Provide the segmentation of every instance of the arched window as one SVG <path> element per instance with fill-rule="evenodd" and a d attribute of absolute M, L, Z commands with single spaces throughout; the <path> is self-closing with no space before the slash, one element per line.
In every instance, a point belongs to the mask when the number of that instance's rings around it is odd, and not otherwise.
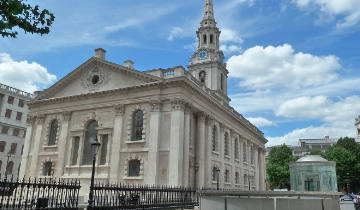
<path fill-rule="evenodd" d="M 97 128 L 98 124 L 96 120 L 93 120 L 88 123 L 85 133 L 85 138 L 83 144 L 83 152 L 82 161 L 82 165 L 89 165 L 93 162 L 92 161 L 91 142 L 97 137 Z"/>
<path fill-rule="evenodd" d="M 243 146 L 243 162 L 247 162 L 247 155 L 246 148 L 246 144 L 244 141 Z"/>
<path fill-rule="evenodd" d="M 220 87 L 222 91 L 224 88 L 224 81 L 223 83 L 224 78 L 223 74 L 221 74 L 220 79 Z"/>
<path fill-rule="evenodd" d="M 6 175 L 8 175 L 12 174 L 14 162 L 12 161 L 11 161 L 7 164 L 6 171 Z"/>
<path fill-rule="evenodd" d="M 210 37 L 210 44 L 213 44 L 213 34 L 211 34 Z"/>
<path fill-rule="evenodd" d="M 227 132 L 225 132 L 224 139 L 224 145 L 225 143 L 224 148 L 224 153 L 225 155 L 229 155 L 229 137 Z"/>
<path fill-rule="evenodd" d="M 43 170 L 43 176 L 52 176 L 53 169 L 53 165 L 51 161 L 48 161 L 44 163 Z"/>
<path fill-rule="evenodd" d="M 248 179 L 247 181 L 248 177 L 247 174 L 244 174 L 244 185 L 248 185 Z"/>
<path fill-rule="evenodd" d="M 58 122 L 55 118 L 51 123 L 49 133 L 48 146 L 50 146 L 55 145 L 56 141 L 57 132 L 58 128 Z"/>
<path fill-rule="evenodd" d="M 225 171 L 225 178 L 224 176 L 225 180 L 225 183 L 229 183 L 229 180 L 230 172 L 227 168 Z"/>
<path fill-rule="evenodd" d="M 240 177 L 239 172 L 235 172 L 235 182 L 236 184 L 240 184 Z"/>
<path fill-rule="evenodd" d="M 214 125 L 212 131 L 212 151 L 216 151 L 217 149 L 217 129 L 216 125 Z"/>
<path fill-rule="evenodd" d="M 239 145 L 237 137 L 235 140 L 235 144 L 234 155 L 235 159 L 239 159 Z"/>
<path fill-rule="evenodd" d="M 217 181 L 217 175 L 218 171 L 217 173 L 217 167 L 213 167 L 212 172 L 212 181 Z"/>
<path fill-rule="evenodd" d="M 250 151 L 251 158 L 251 162 L 250 160 L 251 164 L 254 164 L 254 160 L 255 156 L 254 146 L 251 146 L 251 153 Z"/>
<path fill-rule="evenodd" d="M 141 166 L 140 160 L 134 159 L 135 160 L 130 160 L 128 164 L 129 164 L 128 167 L 128 176 L 131 177 L 135 177 L 140 176 L 140 164 Z"/>
<path fill-rule="evenodd" d="M 201 83 L 205 83 L 206 74 L 205 71 L 201 71 L 199 74 L 199 79 Z"/>
<path fill-rule="evenodd" d="M 135 141 L 142 140 L 143 122 L 143 111 L 141 110 L 136 110 L 133 114 L 132 129 L 132 141 Z"/>
<path fill-rule="evenodd" d="M 206 44 L 207 42 L 207 37 L 205 33 L 203 36 L 203 43 Z"/>

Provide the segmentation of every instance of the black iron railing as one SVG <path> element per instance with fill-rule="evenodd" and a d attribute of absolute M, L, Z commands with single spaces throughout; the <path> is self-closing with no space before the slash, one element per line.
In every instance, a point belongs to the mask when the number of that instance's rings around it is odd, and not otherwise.
<path fill-rule="evenodd" d="M 22 180 L 10 178 L 10 179 L 0 177 L 0 209 L 77 209 L 79 192 L 80 186 L 80 182 L 75 180 L 70 180 L 66 181 L 62 180 L 44 179 L 22 179 Z"/>
<path fill-rule="evenodd" d="M 198 204 L 198 198 L 196 190 L 193 190 L 189 188 L 173 187 L 164 187 L 132 185 L 124 185 L 120 184 L 116 185 L 110 185 L 96 184 L 94 188 L 95 192 L 94 195 L 95 201 L 94 205 L 94 209 L 157 209 L 184 208 L 192 208 Z"/>

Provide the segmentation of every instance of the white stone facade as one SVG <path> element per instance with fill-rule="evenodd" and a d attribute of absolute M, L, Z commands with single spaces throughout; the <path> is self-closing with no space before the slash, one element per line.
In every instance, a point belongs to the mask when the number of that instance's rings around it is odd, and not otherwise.
<path fill-rule="evenodd" d="M 226 188 L 248 189 L 249 181 L 251 189 L 265 190 L 265 167 L 264 146 L 267 141 L 259 130 L 230 106 L 226 88 L 227 76 L 226 64 L 219 60 L 204 59 L 189 65 L 189 72 L 181 66 L 167 69 L 159 69 L 142 72 L 133 69 L 133 61 L 127 61 L 125 67 L 105 60 L 105 50 L 97 49 L 94 56 L 48 89 L 42 92 L 29 104 L 30 115 L 21 171 L 21 175 L 36 177 L 80 178 L 82 194 L 87 195 L 91 172 L 91 164 L 85 164 L 87 135 L 90 131 L 89 123 L 96 121 L 98 126 L 96 135 L 103 147 L 98 156 L 96 170 L 96 181 L 180 186 L 199 187 L 216 187 L 216 182 L 213 178 L 213 167 L 220 168 L 220 186 Z M 210 71 L 217 78 L 205 83 L 197 76 L 199 68 L 206 72 L 205 77 Z M 51 130 L 56 134 L 56 144 L 49 146 Z M 139 164 L 134 173 L 129 163 L 134 160 Z M 134 120 L 136 111 L 143 113 L 141 120 Z M 57 129 L 51 129 L 51 124 L 55 119 L 58 123 Z M 211 81 L 222 84 L 222 88 L 217 85 L 212 85 Z M 205 4 L 210 4 L 212 9 L 212 2 L 207 0 Z M 215 139 L 213 133 L 214 125 L 216 128 Z M 224 149 L 228 145 L 226 156 Z M 219 81 L 221 73 L 223 81 Z M 235 151 L 235 144 L 239 147 Z M 224 143 L 227 135 L 227 144 Z"/>
<path fill-rule="evenodd" d="M 31 94 L 0 83 L 0 173 L 2 177 L 6 175 L 16 178 L 18 177 L 20 166 L 22 151 L 24 143 L 24 139 L 26 132 L 26 122 L 28 110 L 26 103 L 28 101 L 32 98 Z"/>

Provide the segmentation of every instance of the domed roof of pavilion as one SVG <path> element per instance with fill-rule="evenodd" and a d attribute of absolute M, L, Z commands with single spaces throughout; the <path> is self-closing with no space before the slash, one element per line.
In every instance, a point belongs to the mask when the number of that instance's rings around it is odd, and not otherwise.
<path fill-rule="evenodd" d="M 296 161 L 297 162 L 329 162 L 329 161 L 323 158 L 319 155 L 307 155 L 303 157 Z"/>

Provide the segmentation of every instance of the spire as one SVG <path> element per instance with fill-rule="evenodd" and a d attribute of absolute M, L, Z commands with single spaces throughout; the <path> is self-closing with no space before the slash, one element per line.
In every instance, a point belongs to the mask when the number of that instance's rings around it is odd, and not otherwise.
<path fill-rule="evenodd" d="M 215 20 L 214 18 L 213 5 L 212 0 L 205 0 L 204 11 L 203 20 Z"/>

